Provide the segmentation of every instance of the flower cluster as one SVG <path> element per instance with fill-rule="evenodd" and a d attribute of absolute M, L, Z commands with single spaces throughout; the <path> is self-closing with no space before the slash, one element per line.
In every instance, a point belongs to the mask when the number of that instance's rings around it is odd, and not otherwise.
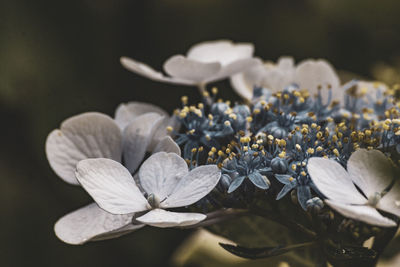
<path fill-rule="evenodd" d="M 381 83 L 353 80 L 343 84 L 331 65 L 326 60 L 306 60 L 296 65 L 291 57 L 280 58 L 277 63 L 265 62 L 253 57 L 254 48 L 250 43 L 236 44 L 225 40 L 198 44 L 191 48 L 186 56 L 176 55 L 167 60 L 163 66 L 167 76 L 142 63 L 125 57 L 121 58 L 122 65 L 129 70 L 156 81 L 197 87 L 203 98 L 202 102 L 189 104 L 187 96 L 181 98 L 182 106 L 171 116 L 161 108 L 145 103 L 132 102 L 119 105 L 114 118 L 100 113 L 86 113 L 67 119 L 60 128 L 50 133 L 46 142 L 46 152 L 51 168 L 66 182 L 81 186 L 91 195 L 95 202 L 61 218 L 55 225 L 56 234 L 62 240 L 71 244 L 116 237 L 138 229 L 146 225 L 158 227 L 205 227 L 234 241 L 238 246 L 223 246 L 235 255 L 252 258 L 260 257 L 260 253 L 266 257 L 301 248 L 313 250 L 312 263 L 324 261 L 339 265 L 362 259 L 374 262 L 394 233 L 392 228 L 398 226 L 400 214 L 400 185 L 397 179 L 400 149 L 400 105 L 395 96 L 395 90 Z M 264 227 L 268 233 L 265 244 L 274 240 L 280 245 L 275 248 L 248 248 L 253 236 L 241 236 L 241 229 L 226 230 L 232 221 L 239 221 L 250 216 L 265 220 L 259 230 Z M 230 78 L 232 87 L 244 99 L 240 104 L 217 99 L 218 88 L 208 88 L 208 83 Z M 287 235 L 283 240 L 274 230 L 278 224 L 287 228 Z M 362 246 L 363 242 L 373 236 L 376 240 L 371 250 Z M 221 223 L 227 226 L 223 229 L 214 226 Z M 295 259 L 287 259 L 296 266 Z"/>

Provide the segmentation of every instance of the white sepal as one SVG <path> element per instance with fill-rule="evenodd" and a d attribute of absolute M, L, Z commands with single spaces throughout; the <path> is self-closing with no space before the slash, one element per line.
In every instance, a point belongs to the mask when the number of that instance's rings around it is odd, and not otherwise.
<path fill-rule="evenodd" d="M 162 116 L 169 117 L 168 113 L 159 107 L 155 105 L 147 103 L 141 102 L 130 102 L 126 103 L 123 103 L 118 106 L 115 112 L 115 120 L 122 130 L 123 129 L 134 121 L 138 116 L 148 113 L 156 113 Z"/>
<path fill-rule="evenodd" d="M 393 169 L 392 165 L 387 157 L 381 152 L 377 150 L 373 150 L 359 149 L 353 153 L 348 161 L 347 166 L 347 170 L 352 180 L 362 191 L 368 198 L 376 193 L 380 193 L 384 191 L 391 183 L 393 179 Z"/>
<path fill-rule="evenodd" d="M 150 150 L 150 146 L 152 142 L 153 136 L 155 131 L 164 118 L 160 115 L 156 113 L 146 113 L 139 116 L 134 120 L 124 129 L 123 134 L 123 148 L 124 164 L 131 173 L 134 173 L 137 169 L 137 168 L 143 160 L 145 156 L 146 152 Z"/>
<path fill-rule="evenodd" d="M 214 189 L 220 179 L 221 173 L 219 169 L 216 165 L 204 165 L 196 168 L 190 171 L 185 177 L 181 178 L 179 182 L 174 190 L 166 200 L 161 203 L 160 207 L 164 208 L 168 208 L 179 207 L 190 205 L 196 202 L 205 196 L 213 189 Z"/>
<path fill-rule="evenodd" d="M 179 183 L 181 179 L 183 179 L 188 172 L 188 168 L 186 163 L 183 158 L 178 155 L 174 153 L 158 152 L 149 157 L 141 166 L 139 172 L 139 177 L 140 183 L 143 189 L 149 194 L 154 194 L 161 201 L 168 197 L 173 191 Z"/>
<path fill-rule="evenodd" d="M 397 225 L 394 221 L 381 215 L 375 208 L 369 206 L 361 205 L 352 205 L 340 203 L 330 200 L 324 200 L 328 205 L 341 214 L 347 217 L 357 220 L 362 221 L 369 224 L 374 225 L 385 227 L 393 227 Z"/>
<path fill-rule="evenodd" d="M 112 238 L 139 229 L 145 225 L 132 225 L 132 214 L 122 215 L 114 215 L 107 212 L 98 207 L 97 203 L 92 203 L 88 205 L 70 213 L 64 216 L 57 221 L 54 227 L 54 230 L 58 238 L 64 242 L 73 245 L 83 244 L 89 241 Z"/>
<path fill-rule="evenodd" d="M 66 182 L 77 185 L 79 184 L 75 177 L 75 173 L 76 164 L 81 160 L 89 158 L 109 158 L 117 161 L 121 161 L 122 149 L 122 141 L 121 132 L 116 123 L 108 116 L 100 113 L 90 112 L 74 116 L 64 121 L 61 125 L 60 129 L 53 130 L 46 139 L 46 155 L 53 170 Z"/>
<path fill-rule="evenodd" d="M 366 204 L 367 201 L 358 191 L 352 182 L 351 178 L 345 169 L 338 163 L 333 160 L 326 159 L 322 158 L 314 157 L 309 160 L 307 166 L 308 172 L 310 175 L 311 179 L 320 192 L 333 201 L 341 203 L 352 204 Z"/>
<path fill-rule="evenodd" d="M 79 162 L 77 166 L 76 176 L 78 180 L 84 188 L 93 198 L 100 207 L 109 212 L 115 214 L 125 214 L 147 210 L 149 206 L 147 201 L 138 188 L 133 178 L 128 170 L 118 162 L 108 159 L 87 159 Z"/>
<path fill-rule="evenodd" d="M 150 211 L 144 215 L 140 217 L 136 218 L 136 220 L 147 225 L 164 228 L 169 227 L 186 226 L 195 224 L 205 219 L 207 215 L 196 213 L 192 213 L 174 212 L 166 211 L 162 209 L 155 209 Z"/>

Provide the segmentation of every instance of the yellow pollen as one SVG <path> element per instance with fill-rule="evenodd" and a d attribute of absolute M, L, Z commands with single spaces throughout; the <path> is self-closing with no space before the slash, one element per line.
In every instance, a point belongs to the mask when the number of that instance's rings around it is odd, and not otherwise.
<path fill-rule="evenodd" d="M 186 96 L 182 96 L 181 99 L 181 101 L 185 106 L 188 102 L 188 97 Z"/>
<path fill-rule="evenodd" d="M 333 149 L 333 153 L 334 153 L 336 157 L 340 157 L 338 156 L 340 155 L 337 149 L 335 149 L 337 148 Z"/>
<path fill-rule="evenodd" d="M 232 113 L 228 115 L 230 116 L 229 117 L 233 119 L 234 120 L 238 119 L 237 118 L 237 115 L 233 113 Z"/>
<path fill-rule="evenodd" d="M 284 139 L 280 139 L 282 140 L 279 140 L 279 144 L 281 147 L 285 147 L 286 145 L 286 141 Z"/>
<path fill-rule="evenodd" d="M 389 130 L 390 128 L 390 126 L 386 124 L 383 124 L 382 127 L 384 130 Z"/>

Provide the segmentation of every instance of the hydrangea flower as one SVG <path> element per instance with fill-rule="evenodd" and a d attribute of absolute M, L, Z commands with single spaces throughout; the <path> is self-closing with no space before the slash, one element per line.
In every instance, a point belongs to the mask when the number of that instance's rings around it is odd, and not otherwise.
<path fill-rule="evenodd" d="M 320 90 L 324 104 L 328 99 L 331 93 L 334 100 L 342 101 L 344 90 L 341 89 L 339 78 L 331 64 L 326 61 L 321 59 L 315 60 L 311 59 L 305 60 L 294 66 L 294 60 L 289 57 L 281 57 L 276 65 L 269 63 L 262 66 L 257 66 L 250 69 L 245 72 L 231 76 L 231 84 L 234 90 L 242 97 L 249 100 L 253 99 L 253 91 L 254 87 L 263 87 L 275 92 L 282 91 L 291 85 L 296 85 L 300 90 L 307 89 L 311 95 L 316 95 Z"/>
<path fill-rule="evenodd" d="M 247 178 L 256 187 L 260 189 L 265 190 L 269 188 L 271 183 L 270 182 L 266 175 L 266 174 L 272 170 L 269 166 L 271 160 L 263 154 L 257 149 L 259 145 L 255 145 L 253 150 L 250 144 L 250 137 L 245 137 L 241 139 L 240 148 L 241 149 L 237 148 L 237 155 L 240 155 L 240 157 L 232 157 L 224 162 L 223 172 L 224 174 L 224 178 L 230 183 L 226 193 L 231 193 L 240 187 Z"/>
<path fill-rule="evenodd" d="M 381 215 L 377 210 L 381 210 L 395 215 L 400 217 L 400 186 L 397 180 L 393 184 L 393 167 L 387 157 L 381 152 L 377 150 L 370 150 L 360 149 L 352 154 L 347 164 L 347 171 L 338 163 L 332 160 L 321 158 L 310 158 L 307 168 L 313 182 L 320 192 L 328 198 L 325 201 L 329 206 L 344 216 L 370 224 L 385 227 L 392 227 L 397 225 L 395 221 Z M 388 192 L 385 191 L 391 186 Z M 360 188 L 360 192 L 356 187 Z"/>
<path fill-rule="evenodd" d="M 252 57 L 254 49 L 253 45 L 249 43 L 241 43 L 235 44 L 230 41 L 224 40 L 210 41 L 197 44 L 190 48 L 186 56 L 180 55 L 175 55 L 171 57 L 163 64 L 164 71 L 170 76 L 166 76 L 145 64 L 126 57 L 121 57 L 121 64 L 127 69 L 133 72 L 155 81 L 184 85 L 203 87 L 208 83 L 224 79 L 236 73 L 244 71 L 249 68 L 253 67 L 261 63 L 259 60 Z"/>
<path fill-rule="evenodd" d="M 77 166 L 76 177 L 85 189 L 94 199 L 101 208 L 113 214 L 128 214 L 149 211 L 135 219 L 141 223 L 158 227 L 164 227 L 185 226 L 195 224 L 205 219 L 207 215 L 196 213 L 190 213 L 166 211 L 165 209 L 188 206 L 196 202 L 208 194 L 217 184 L 221 175 L 220 171 L 216 165 L 207 165 L 194 168 L 189 172 L 187 164 L 181 157 L 174 153 L 159 152 L 149 157 L 140 168 L 138 178 L 144 193 L 142 193 L 128 169 L 116 161 L 109 159 L 88 159 L 80 161 Z"/>
<path fill-rule="evenodd" d="M 76 164 L 82 159 L 103 157 L 112 159 L 120 162 L 123 160 L 133 174 L 144 158 L 146 151 L 161 151 L 174 152 L 180 154 L 180 149 L 170 137 L 164 134 L 165 129 L 164 124 L 171 120 L 166 112 L 158 107 L 144 103 L 133 102 L 126 104 L 121 104 L 116 111 L 115 120 L 104 114 L 93 112 L 85 113 L 71 117 L 62 123 L 60 129 L 53 130 L 49 135 L 46 141 L 46 152 L 50 165 L 59 177 L 68 183 L 75 185 L 80 185 L 75 177 Z M 55 232 L 60 239 L 69 244 L 81 244 L 88 241 L 114 237 L 141 227 L 132 224 L 132 215 L 113 215 L 99 208 L 96 204 L 92 203 L 59 219 L 55 226 Z"/>
<path fill-rule="evenodd" d="M 243 72 L 231 76 L 230 81 L 233 88 L 242 98 L 249 100 L 253 100 L 253 87 L 263 87 L 268 88 L 274 91 L 281 91 L 293 82 L 294 78 L 295 69 L 294 62 L 293 58 L 289 57 L 281 57 L 276 64 L 270 62 L 266 62 L 265 64 L 256 66 Z"/>

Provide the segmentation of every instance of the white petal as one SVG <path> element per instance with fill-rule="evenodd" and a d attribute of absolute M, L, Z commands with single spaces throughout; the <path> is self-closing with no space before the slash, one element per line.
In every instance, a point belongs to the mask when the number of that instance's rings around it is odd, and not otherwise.
<path fill-rule="evenodd" d="M 125 214 L 147 210 L 148 206 L 148 203 L 138 188 L 133 178 L 127 169 L 119 163 L 115 161 L 107 159 L 88 159 L 79 162 L 77 166 L 76 176 L 78 180 L 84 188 L 93 198 L 100 207 L 109 212 L 115 214 Z"/>
<path fill-rule="evenodd" d="M 378 99 L 378 96 L 382 95 L 386 92 L 388 91 L 388 86 L 385 84 L 381 82 L 371 81 L 358 81 L 357 84 L 357 89 L 356 93 L 360 95 L 362 99 L 366 101 L 367 103 L 371 104 L 375 103 Z"/>
<path fill-rule="evenodd" d="M 374 195 L 376 193 L 381 193 L 384 189 L 390 185 L 393 179 L 393 168 L 388 158 L 381 152 L 377 150 L 373 150 L 359 149 L 352 154 L 347 164 L 347 169 L 350 175 L 352 180 L 363 192 L 367 197 Z"/>
<path fill-rule="evenodd" d="M 295 69 L 294 64 L 294 60 L 292 57 L 284 56 L 282 57 L 280 57 L 277 62 L 277 67 L 284 72 L 288 73 L 292 73 L 294 74 Z"/>
<path fill-rule="evenodd" d="M 287 57 L 280 57 L 276 65 L 265 65 L 265 72 L 263 77 L 262 82 L 263 87 L 269 88 L 274 92 L 281 91 L 294 82 L 294 78 L 295 72 L 294 62 L 293 58 Z"/>
<path fill-rule="evenodd" d="M 332 95 L 334 100 L 343 101 L 343 91 L 340 87 L 340 80 L 331 64 L 324 60 L 305 60 L 298 65 L 295 72 L 295 81 L 300 87 L 300 89 L 305 89 L 309 90 L 310 94 L 313 95 L 318 93 L 318 88 L 321 87 L 322 100 L 327 101 L 328 97 L 328 87 L 332 87 Z"/>
<path fill-rule="evenodd" d="M 340 203 L 334 202 L 336 201 L 325 200 L 326 203 L 335 210 L 346 217 L 373 225 L 385 227 L 393 227 L 397 224 L 392 220 L 388 218 L 381 215 L 376 209 L 369 206 L 361 205 L 351 205 Z"/>
<path fill-rule="evenodd" d="M 190 48 L 186 56 L 191 59 L 203 62 L 218 62 L 223 65 L 227 65 L 237 60 L 248 58 L 252 57 L 254 50 L 253 44 L 249 43 L 239 43 L 235 44 L 228 40 L 220 40 L 216 41 L 212 41 L 204 42 L 197 44 Z"/>
<path fill-rule="evenodd" d="M 259 59 L 253 58 L 249 58 L 245 59 L 241 59 L 233 62 L 223 67 L 220 72 L 215 75 L 212 76 L 207 78 L 206 81 L 207 83 L 212 82 L 213 82 L 224 79 L 233 75 L 250 69 L 259 65 L 261 65 L 261 61 Z"/>
<path fill-rule="evenodd" d="M 192 81 L 198 84 L 202 83 L 219 72 L 221 68 L 221 64 L 217 62 L 205 63 L 189 59 L 181 55 L 175 55 L 170 58 L 165 62 L 164 67 L 165 72 L 174 77 Z"/>
<path fill-rule="evenodd" d="M 387 194 L 386 193 L 378 203 L 377 206 L 378 209 L 394 214 L 399 217 L 400 217 L 400 182 L 396 181 L 394 185 L 392 187 Z"/>
<path fill-rule="evenodd" d="M 168 77 L 163 75 L 162 73 L 155 70 L 149 66 L 143 63 L 137 61 L 130 58 L 125 57 L 121 57 L 120 61 L 123 66 L 124 67 L 129 70 L 135 73 L 155 81 L 162 82 L 164 82 L 173 84 L 188 85 L 193 85 L 196 84 L 192 81 L 181 79 L 174 77 Z"/>
<path fill-rule="evenodd" d="M 127 102 L 129 103 L 124 103 L 120 104 L 116 110 L 115 115 L 115 119 L 116 123 L 120 126 L 121 129 L 123 129 L 128 125 L 134 121 L 137 117 L 146 113 L 156 113 L 162 116 L 168 117 L 169 116 L 167 112 L 166 112 L 158 106 L 142 102 Z"/>
<path fill-rule="evenodd" d="M 230 79 L 230 83 L 235 92 L 244 99 L 248 100 L 250 101 L 253 97 L 253 93 L 254 85 L 252 85 L 251 81 L 247 81 L 245 77 L 245 73 L 244 72 L 233 75 Z"/>
<path fill-rule="evenodd" d="M 153 151 L 151 152 L 154 154 L 158 152 L 161 152 L 174 153 L 180 156 L 181 155 L 181 151 L 180 148 L 173 140 L 170 136 L 165 136 L 157 145 Z"/>
<path fill-rule="evenodd" d="M 307 168 L 311 178 L 316 187 L 328 198 L 336 202 L 344 203 L 349 204 L 365 204 L 367 201 L 358 191 L 352 182 L 350 176 L 342 166 L 338 163 L 333 160 L 326 159 L 322 158 L 313 157 L 308 161 Z"/>
<path fill-rule="evenodd" d="M 264 82 L 262 82 L 265 77 L 267 70 L 263 64 L 259 64 L 241 73 L 236 74 L 231 77 L 230 81 L 233 88 L 239 95 L 245 99 L 250 100 L 253 98 L 253 90 L 255 86 L 262 87 Z"/>
<path fill-rule="evenodd" d="M 197 223 L 205 219 L 207 215 L 196 213 L 190 213 L 174 212 L 166 211 L 162 209 L 155 209 L 150 211 L 144 215 L 136 219 L 138 221 L 145 224 L 163 228 L 170 227 L 183 226 L 192 225 Z"/>
<path fill-rule="evenodd" d="M 183 158 L 174 153 L 159 152 L 151 156 L 144 162 L 140 168 L 139 173 L 140 184 L 145 191 L 149 194 L 153 194 L 158 197 L 160 201 L 164 200 L 168 196 L 169 196 L 177 185 L 180 180 L 188 173 L 188 168 L 186 163 Z"/>
<path fill-rule="evenodd" d="M 151 150 L 150 146 L 154 132 L 162 121 L 163 117 L 156 113 L 147 113 L 137 117 L 130 125 L 126 127 L 123 133 L 123 150 L 124 164 L 131 173 L 134 173 L 143 160 L 147 151 Z"/>
<path fill-rule="evenodd" d="M 65 181 L 72 184 L 78 184 L 74 174 L 77 163 L 81 160 L 89 158 L 110 158 L 117 161 L 121 161 L 122 149 L 122 144 L 121 131 L 113 120 L 108 116 L 100 113 L 90 112 L 71 117 L 62 123 L 60 129 L 53 130 L 46 139 L 46 155 L 53 170 Z"/>
<path fill-rule="evenodd" d="M 176 187 L 170 196 L 163 202 L 161 202 L 160 207 L 167 208 L 180 207 L 190 205 L 196 202 L 205 196 L 213 189 L 214 189 L 220 179 L 221 173 L 219 169 L 216 165 L 204 165 L 196 168 L 190 171 L 186 176 L 181 179 Z"/>
<path fill-rule="evenodd" d="M 114 215 L 105 211 L 98 207 L 96 203 L 92 203 L 64 216 L 57 221 L 54 227 L 55 232 L 58 238 L 69 244 L 75 245 L 82 244 L 89 241 L 112 238 L 131 232 L 144 226 L 145 225 L 132 225 L 132 214 L 124 215 Z"/>
<path fill-rule="evenodd" d="M 150 141 L 151 141 L 148 148 L 148 151 L 150 151 L 154 150 L 157 145 L 164 137 L 169 135 L 169 131 L 168 133 L 167 128 L 169 126 L 173 127 L 170 124 L 171 118 L 168 116 L 166 116 L 162 118 L 157 125 L 155 125 L 153 133 Z"/>

